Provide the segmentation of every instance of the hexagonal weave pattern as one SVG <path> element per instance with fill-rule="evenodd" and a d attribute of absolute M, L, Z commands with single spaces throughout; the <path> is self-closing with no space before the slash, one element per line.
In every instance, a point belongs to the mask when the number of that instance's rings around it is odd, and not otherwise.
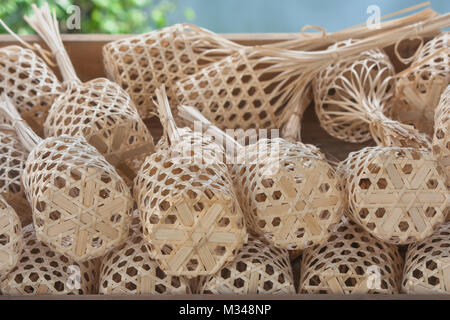
<path fill-rule="evenodd" d="M 135 181 L 135 192 L 142 222 L 144 227 L 143 232 L 148 245 L 151 258 L 156 260 L 164 271 L 170 275 L 196 276 L 214 274 L 226 263 L 232 260 L 247 238 L 243 215 L 235 195 L 232 182 L 226 165 L 217 159 L 214 149 L 221 149 L 209 139 L 204 139 L 200 133 L 189 133 L 181 138 L 181 142 L 169 149 L 163 147 L 147 158 Z"/>
<path fill-rule="evenodd" d="M 0 283 L 0 290 L 3 295 L 72 295 L 95 294 L 98 292 L 99 260 L 88 261 L 80 264 L 65 256 L 57 253 L 38 241 L 32 225 L 23 228 L 24 249 L 17 265 Z"/>
<path fill-rule="evenodd" d="M 20 114 L 29 124 L 35 132 L 42 136 L 43 134 L 43 125 L 54 99 L 62 93 L 62 89 L 58 79 L 51 69 L 47 66 L 43 60 L 36 55 L 33 51 L 17 46 L 9 46 L 0 49 L 0 94 L 4 93 L 13 100 Z"/>
<path fill-rule="evenodd" d="M 198 293 L 203 294 L 274 294 L 278 295 L 289 294 L 295 294 L 295 290 L 291 265 L 289 259 L 288 251 L 283 249 L 279 249 L 268 243 L 265 239 L 250 235 L 248 243 L 241 248 L 234 260 L 226 265 L 214 275 L 200 278 Z"/>
<path fill-rule="evenodd" d="M 403 292 L 410 294 L 416 293 L 421 294 L 429 294 L 450 293 L 450 224 L 445 224 L 435 234 L 421 242 L 412 244 L 408 249 L 402 287 Z"/>
<path fill-rule="evenodd" d="M 406 244 L 422 240 L 430 236 L 444 221 L 450 209 L 450 193 L 446 186 L 444 174 L 435 158 L 428 151 L 409 148 L 385 147 L 369 147 L 350 154 L 346 161 L 341 163 L 338 170 L 343 173 L 349 198 L 350 213 L 353 219 L 361 225 L 369 232 L 380 240 L 396 244 Z"/>
<path fill-rule="evenodd" d="M 4 277 L 9 271 L 15 267 L 22 252 L 23 240 L 21 224 L 19 218 L 13 208 L 7 204 L 5 200 L 0 195 L 0 279 Z"/>
<path fill-rule="evenodd" d="M 249 227 L 256 233 L 264 236 L 272 243 L 279 247 L 291 250 L 301 249 L 319 243 L 328 237 L 330 226 L 340 221 L 344 196 L 340 182 L 333 169 L 327 162 L 323 154 L 315 147 L 299 143 L 295 144 L 279 139 L 261 139 L 255 144 L 248 146 L 237 158 L 237 164 L 233 166 L 232 174 L 235 180 L 235 186 L 237 190 L 242 190 L 238 194 Z"/>
<path fill-rule="evenodd" d="M 402 274 L 403 262 L 396 246 L 387 244 L 377 240 L 352 221 L 343 221 L 329 238 L 326 243 L 309 248 L 303 252 L 299 293 L 322 294 L 393 294 L 398 293 Z"/>
<path fill-rule="evenodd" d="M 65 135 L 82 136 L 92 145 L 117 169 L 119 173 L 127 182 L 131 184 L 137 172 L 145 159 L 153 150 L 153 139 L 144 123 L 140 118 L 136 109 L 127 93 L 116 84 L 106 79 L 100 78 L 82 84 L 78 83 L 69 83 L 67 91 L 56 100 L 50 110 L 45 125 L 45 135 L 48 137 Z"/>
<path fill-rule="evenodd" d="M 82 138 L 63 136 L 56 138 L 49 138 L 41 142 L 29 155 L 23 177 L 23 182 L 27 196 L 32 206 L 37 238 L 59 253 L 64 254 L 77 261 L 83 261 L 102 256 L 109 250 L 123 243 L 127 237 L 132 214 L 133 202 L 128 187 L 109 163 L 91 146 Z"/>
<path fill-rule="evenodd" d="M 433 142 L 433 152 L 444 169 L 445 174 L 447 174 L 447 185 L 450 189 L 450 84 L 446 89 L 444 93 L 442 94 L 440 102 L 436 110 L 435 115 L 435 130 Z"/>

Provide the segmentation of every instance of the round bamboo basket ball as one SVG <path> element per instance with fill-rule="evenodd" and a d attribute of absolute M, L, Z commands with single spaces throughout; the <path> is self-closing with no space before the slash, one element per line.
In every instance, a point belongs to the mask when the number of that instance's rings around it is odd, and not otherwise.
<path fill-rule="evenodd" d="M 133 206 L 133 202 L 128 187 L 110 164 L 100 155 L 96 149 L 88 144 L 85 139 L 66 136 L 55 138 L 48 138 L 39 144 L 30 152 L 23 175 L 23 182 L 27 196 L 32 206 L 37 238 L 59 253 L 78 261 L 84 261 L 102 256 L 109 250 L 123 243 L 128 235 Z"/>
<path fill-rule="evenodd" d="M 394 82 L 392 76 L 396 73 L 387 55 L 380 50 L 375 49 L 363 52 L 356 56 L 343 59 L 331 64 L 321 71 L 314 80 L 314 92 L 315 110 L 321 125 L 331 136 L 347 142 L 356 143 L 361 143 L 372 139 L 371 129 L 368 119 L 372 117 L 377 113 L 384 114 L 389 114 L 391 109 L 391 100 L 394 90 Z M 355 40 L 346 40 L 332 45 L 329 50 L 347 46 L 355 42 Z"/>
<path fill-rule="evenodd" d="M 405 271 L 402 284 L 402 292 L 409 294 L 435 294 L 450 293 L 450 223 L 444 225 L 435 233 L 430 237 L 422 241 L 409 246 L 406 257 Z"/>
<path fill-rule="evenodd" d="M 450 84 L 444 92 L 441 97 L 440 102 L 436 110 L 435 115 L 435 130 L 433 142 L 433 152 L 439 161 L 442 166 L 447 177 L 447 187 L 450 188 Z"/>
<path fill-rule="evenodd" d="M 1 195 L 0 198 L 0 279 L 4 277 L 9 271 L 15 267 L 22 251 L 23 244 L 23 240 L 21 224 L 18 216 L 12 207 L 8 205 Z"/>
<path fill-rule="evenodd" d="M 371 234 L 380 240 L 395 244 L 406 244 L 422 240 L 428 237 L 444 222 L 450 208 L 450 193 L 446 185 L 443 171 L 432 154 L 425 150 L 420 150 L 409 148 L 387 147 L 369 147 L 357 152 L 351 153 L 345 161 L 341 163 L 338 170 L 343 173 L 346 184 L 351 217 Z"/>
<path fill-rule="evenodd" d="M 10 295 L 14 296 L 27 295 L 75 295 L 96 294 L 98 291 L 99 267 L 99 261 L 95 260 L 78 263 L 64 255 L 59 254 L 37 240 L 32 224 L 23 228 L 24 247 L 21 256 L 17 265 L 0 283 L 0 290 L 3 295 Z"/>
<path fill-rule="evenodd" d="M 396 246 L 381 242 L 372 236 L 354 222 L 345 221 L 340 224 L 329 238 L 326 243 L 306 249 L 303 253 L 301 268 L 301 276 L 299 288 L 299 293 L 316 294 L 393 294 L 398 293 L 402 274 L 403 261 Z"/>
<path fill-rule="evenodd" d="M 43 135 L 44 122 L 47 116 L 49 110 L 55 98 L 61 94 L 63 90 L 58 79 L 51 69 L 47 66 L 45 62 L 32 51 L 18 46 L 9 46 L 0 49 L 0 94 L 4 93 L 13 100 L 19 112 L 37 134 Z"/>
<path fill-rule="evenodd" d="M 276 248 L 265 239 L 250 235 L 248 242 L 241 248 L 233 261 L 227 264 L 214 275 L 199 278 L 199 287 L 198 292 L 201 294 L 268 294 L 277 295 L 294 294 L 296 293 L 294 285 L 292 270 L 287 250 Z"/>
<path fill-rule="evenodd" d="M 294 144 L 281 139 L 261 139 L 255 144 L 248 146 L 245 151 L 238 156 L 238 163 L 233 168 L 236 190 L 242 190 L 238 193 L 248 227 L 257 234 L 262 235 L 278 247 L 290 250 L 302 249 L 325 240 L 329 234 L 329 227 L 340 221 L 344 196 L 340 181 L 332 167 L 328 164 L 323 155 L 317 148 L 299 143 Z"/>
<path fill-rule="evenodd" d="M 101 78 L 84 83 L 69 83 L 67 91 L 54 102 L 45 123 L 45 136 L 49 137 L 65 135 L 76 136 L 82 136 L 92 145 L 116 168 L 118 172 L 130 185 L 137 172 L 147 156 L 153 151 L 153 139 L 144 123 L 140 118 L 134 105 L 127 93 L 118 85 L 106 79 Z"/>
<path fill-rule="evenodd" d="M 32 222 L 31 209 L 27 200 L 26 199 L 24 189 L 21 180 L 22 173 L 25 167 L 26 160 L 29 152 L 23 147 L 16 134 L 15 130 L 12 126 L 4 125 L 0 125 L 0 193 L 4 198 L 15 210 L 21 221 L 24 226 Z M 6 130 L 2 130 L 3 126 Z"/>
<path fill-rule="evenodd" d="M 143 233 L 149 249 L 150 257 L 157 261 L 163 271 L 170 275 L 193 277 L 200 275 L 214 274 L 226 263 L 231 261 L 246 240 L 246 231 L 242 212 L 235 195 L 231 179 L 226 165 L 218 160 L 214 153 L 203 147 L 205 143 L 213 149 L 218 149 L 208 138 L 209 143 L 184 138 L 170 149 L 161 148 L 147 158 L 135 181 L 135 192 L 143 227 Z"/>

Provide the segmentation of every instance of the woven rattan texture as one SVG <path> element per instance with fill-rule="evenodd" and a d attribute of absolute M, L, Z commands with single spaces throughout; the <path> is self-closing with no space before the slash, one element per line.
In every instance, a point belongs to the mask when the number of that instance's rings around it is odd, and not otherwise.
<path fill-rule="evenodd" d="M 173 100 L 173 95 L 170 89 L 177 80 L 184 77 L 195 73 L 212 62 L 220 60 L 238 46 L 206 30 L 187 24 L 179 24 L 156 31 L 141 35 L 112 42 L 104 46 L 103 53 L 105 68 L 108 76 L 122 86 L 129 94 L 139 110 L 140 115 L 144 118 L 152 117 L 157 110 L 153 102 L 156 96 L 154 91 L 163 84 L 168 88 L 169 99 Z"/>
<path fill-rule="evenodd" d="M 56 251 L 78 261 L 83 261 L 102 256 L 110 249 L 123 243 L 128 235 L 133 203 L 128 187 L 109 163 L 91 146 L 82 138 L 64 136 L 57 138 L 49 138 L 40 143 L 29 155 L 23 177 L 23 182 L 28 199 L 32 205 L 34 222 L 38 239 Z"/>
<path fill-rule="evenodd" d="M 444 173 L 433 156 L 428 151 L 409 148 L 387 147 L 369 147 L 350 154 L 348 158 L 340 164 L 338 171 L 343 172 L 347 190 L 351 216 L 369 232 L 380 240 L 396 244 L 406 244 L 422 240 L 430 236 L 446 218 L 450 207 L 450 192 L 446 187 Z"/>
<path fill-rule="evenodd" d="M 65 256 L 57 253 L 38 241 L 32 225 L 29 225 L 23 229 L 24 247 L 18 264 L 7 276 L 0 284 L 0 290 L 3 295 L 72 295 L 95 294 L 98 292 L 99 267 L 99 260 L 88 261 L 80 264 Z"/>
<path fill-rule="evenodd" d="M 16 46 L 9 46 L 0 49 L 0 94 L 5 93 L 13 100 L 21 115 L 29 124 L 35 132 L 42 136 L 43 134 L 43 125 L 49 110 L 55 98 L 63 92 L 59 81 L 55 75 L 42 59 L 37 56 L 33 51 Z"/>
<path fill-rule="evenodd" d="M 320 294 L 393 294 L 398 293 L 402 274 L 403 261 L 396 247 L 379 241 L 366 232 L 353 222 L 345 221 L 338 226 L 326 243 L 309 248 L 304 251 L 302 261 L 299 293 Z"/>
<path fill-rule="evenodd" d="M 424 45 L 413 62 L 411 66 L 398 80 L 396 86 L 396 100 L 393 106 L 393 117 L 402 122 L 414 125 L 420 131 L 432 136 L 434 124 L 434 113 L 435 109 L 438 104 L 440 96 L 450 82 L 450 32 L 443 32 Z"/>
<path fill-rule="evenodd" d="M 68 135 L 74 136 L 81 135 L 103 155 L 107 161 L 114 165 L 119 173 L 130 185 L 145 158 L 153 151 L 153 139 L 144 123 L 140 118 L 134 105 L 131 101 L 127 93 L 116 84 L 106 79 L 100 78 L 83 84 L 73 83 L 69 84 L 67 91 L 56 100 L 49 112 L 45 125 L 45 133 L 47 137 L 53 136 Z"/>
<path fill-rule="evenodd" d="M 139 210 L 144 228 L 143 232 L 149 248 L 151 258 L 156 260 L 167 274 L 191 277 L 214 274 L 227 262 L 231 261 L 246 239 L 246 232 L 243 215 L 235 195 L 231 179 L 226 165 L 218 160 L 214 149 L 219 149 L 208 139 L 204 138 L 198 133 L 191 133 L 192 138 L 183 137 L 179 143 L 169 149 L 159 148 L 157 152 L 148 157 L 135 181 L 135 192 Z"/>
<path fill-rule="evenodd" d="M 0 195 L 3 195 L 6 201 L 13 207 L 20 218 L 24 226 L 32 222 L 31 210 L 25 196 L 24 189 L 21 180 L 22 173 L 24 169 L 28 153 L 22 145 L 16 135 L 13 127 L 8 130 L 0 130 Z"/>
<path fill-rule="evenodd" d="M 295 294 L 295 290 L 291 266 L 287 250 L 277 248 L 270 244 L 265 239 L 250 235 L 248 243 L 241 248 L 234 260 L 226 265 L 214 275 L 200 278 L 198 293 L 203 294 L 274 294 L 278 295 L 289 294 Z"/>
<path fill-rule="evenodd" d="M 403 279 L 402 288 L 403 292 L 410 294 L 417 293 L 445 293 L 450 294 L 450 224 L 446 224 L 439 229 L 435 234 L 423 241 L 410 245 L 406 256 L 405 273 Z"/>
<path fill-rule="evenodd" d="M 18 216 L 12 207 L 8 205 L 4 199 L 0 195 L 0 279 L 1 279 L 16 266 L 22 251 L 23 245 L 23 238 L 21 224 Z"/>
<path fill-rule="evenodd" d="M 444 170 L 444 171 L 447 176 L 447 185 L 450 189 L 450 84 L 444 92 L 441 97 L 440 102 L 436 110 L 435 115 L 435 130 L 433 142 L 433 152 L 439 161 Z"/>
<path fill-rule="evenodd" d="M 329 234 L 328 228 L 340 220 L 344 195 L 340 182 L 334 171 L 317 148 L 299 143 L 294 144 L 278 138 L 270 140 L 262 139 L 255 144 L 248 146 L 238 158 L 237 164 L 233 166 L 232 174 L 234 178 L 236 190 L 242 190 L 238 193 L 247 221 L 248 227 L 258 234 L 263 235 L 272 243 L 279 247 L 291 250 L 301 249 L 319 243 L 327 238 Z"/>

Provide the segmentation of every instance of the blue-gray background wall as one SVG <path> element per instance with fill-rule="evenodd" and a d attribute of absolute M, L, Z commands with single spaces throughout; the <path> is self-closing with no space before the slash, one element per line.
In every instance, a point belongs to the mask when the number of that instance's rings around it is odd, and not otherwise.
<path fill-rule="evenodd" d="M 197 13 L 193 23 L 220 33 L 254 33 L 277 32 L 298 32 L 302 26 L 310 24 L 323 26 L 329 33 L 367 21 L 369 16 L 366 12 L 369 5 L 376 5 L 380 7 L 382 16 L 398 10 L 424 2 L 420 0 L 178 0 L 179 9 L 190 7 Z M 440 13 L 446 13 L 450 11 L 450 0 L 431 0 L 431 8 Z M 186 19 L 180 14 L 170 16 L 170 23 L 182 22 Z"/>

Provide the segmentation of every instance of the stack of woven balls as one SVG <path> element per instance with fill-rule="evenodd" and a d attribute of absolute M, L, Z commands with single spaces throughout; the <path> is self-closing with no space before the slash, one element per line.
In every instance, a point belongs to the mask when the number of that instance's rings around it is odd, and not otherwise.
<path fill-rule="evenodd" d="M 68 56 L 47 4 L 26 19 L 50 50 L 27 44 L 0 48 L 0 290 L 2 295 L 259 294 L 293 294 L 326 293 L 343 294 L 450 293 L 450 33 L 435 31 L 450 26 L 450 16 L 433 14 L 419 18 L 428 21 L 421 33 L 410 23 L 400 19 L 388 29 L 370 30 L 366 27 L 323 37 L 307 37 L 261 47 L 244 47 L 197 26 L 178 25 L 106 44 L 103 49 L 107 78 L 81 83 Z M 338 161 L 316 146 L 299 141 L 302 115 L 311 102 L 323 130 L 344 144 L 358 143 L 367 146 Z M 410 60 L 402 56 L 403 37 L 429 36 L 432 30 L 435 37 L 407 42 L 404 52 L 417 51 Z M 155 130 L 147 120 L 157 115 L 163 128 L 163 136 L 154 144 Z M 263 136 L 254 129 L 282 129 L 282 135 Z M 64 80 L 60 81 L 49 65 L 54 59 Z M 383 49 L 395 44 L 395 51 Z"/>

